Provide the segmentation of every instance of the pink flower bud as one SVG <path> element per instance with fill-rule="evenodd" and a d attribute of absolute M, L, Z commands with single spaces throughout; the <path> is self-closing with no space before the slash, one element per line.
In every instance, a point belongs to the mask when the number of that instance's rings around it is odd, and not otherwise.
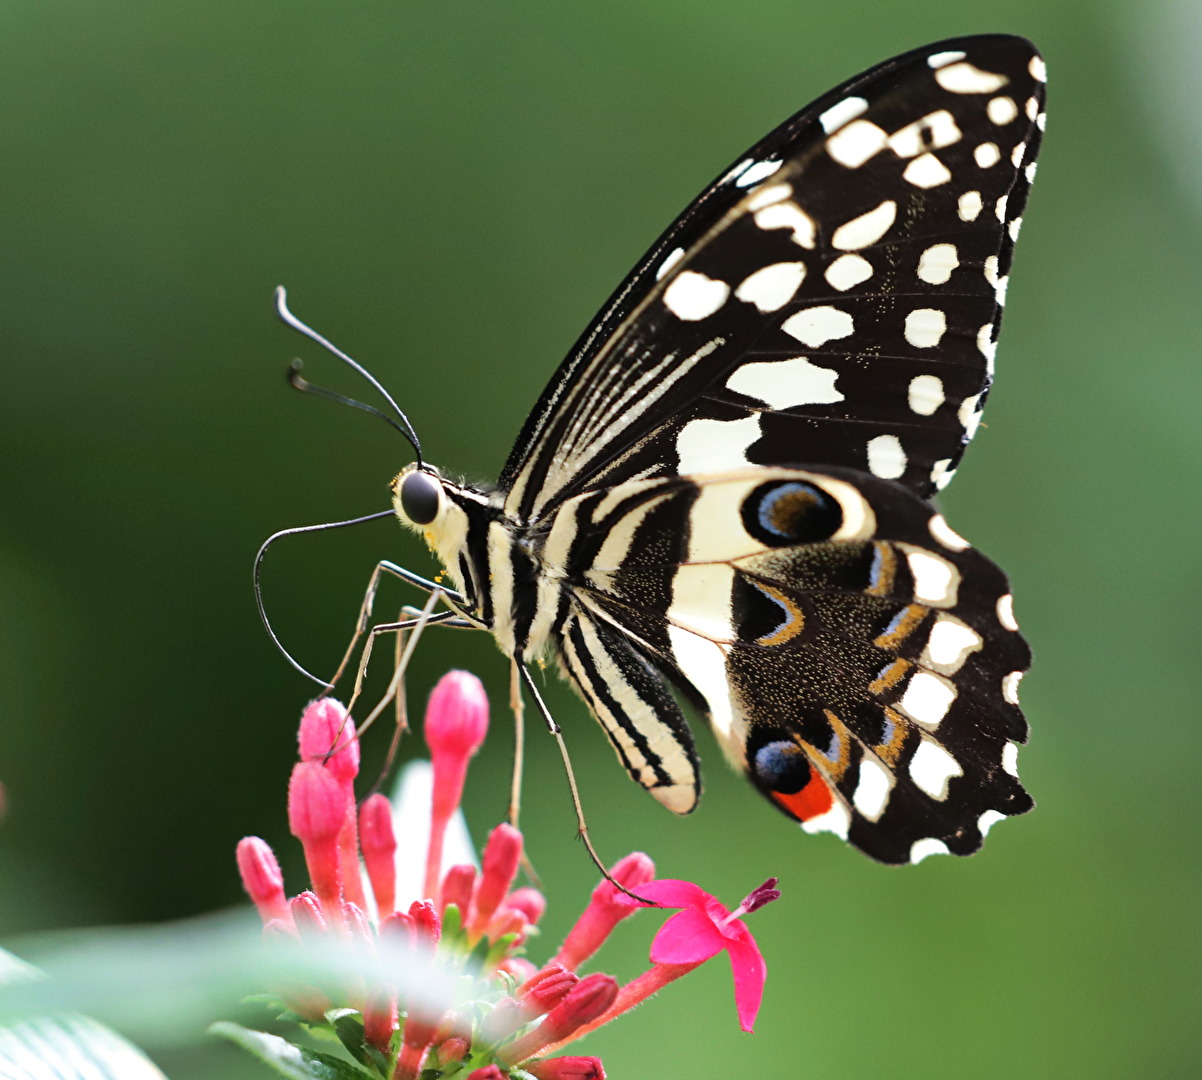
<path fill-rule="evenodd" d="M 408 914 L 412 921 L 417 941 L 431 948 L 439 942 L 441 935 L 441 921 L 430 900 L 422 900 L 412 902 Z"/>
<path fill-rule="evenodd" d="M 609 881 L 603 879 L 593 891 L 592 900 L 569 933 L 554 960 L 568 968 L 573 970 L 594 954 L 619 922 L 633 914 L 639 908 L 632 902 L 621 902 L 628 899 Z M 654 862 L 646 855 L 637 851 L 623 858 L 610 869 L 611 876 L 624 887 L 637 892 L 637 887 L 651 881 L 655 874 Z"/>
<path fill-rule="evenodd" d="M 413 921 L 410 916 L 404 913 L 394 912 L 382 920 L 380 924 L 380 939 L 389 943 L 394 947 L 411 948 L 415 943 L 415 933 Z"/>
<path fill-rule="evenodd" d="M 564 1056 L 546 1059 L 526 1065 L 524 1069 L 539 1080 L 605 1080 L 606 1074 L 599 1058 L 591 1057 Z"/>
<path fill-rule="evenodd" d="M 532 1056 L 545 1047 L 568 1038 L 576 1030 L 601 1016 L 613 1005 L 618 993 L 618 984 L 612 976 L 596 973 L 583 978 L 546 1017 L 537 1027 L 504 1048 L 501 1056 L 506 1063 L 515 1064 Z"/>
<path fill-rule="evenodd" d="M 467 1080 L 506 1080 L 506 1076 L 496 1064 L 491 1064 L 475 1070 L 467 1076 Z"/>
<path fill-rule="evenodd" d="M 518 989 L 517 995 L 527 1007 L 530 1018 L 549 1012 L 559 1004 L 579 983 L 579 977 L 559 964 L 551 964 L 537 973 Z"/>
<path fill-rule="evenodd" d="M 522 837 L 520 832 L 505 822 L 493 828 L 483 854 L 480 880 L 475 892 L 470 937 L 479 939 L 502 900 L 509 890 L 519 868 L 522 851 Z"/>
<path fill-rule="evenodd" d="M 485 1043 L 494 1044 L 509 1036 L 530 1019 L 521 1003 L 514 998 L 506 996 L 499 1000 L 488 1015 L 484 1017 L 480 1025 L 480 1034 Z"/>
<path fill-rule="evenodd" d="M 513 909 L 522 912 L 527 923 L 532 925 L 538 923 L 545 911 L 546 901 L 542 893 L 537 889 L 530 887 L 523 887 L 512 892 L 504 903 L 504 907 Z"/>
<path fill-rule="evenodd" d="M 343 906 L 343 911 L 347 926 L 353 937 L 361 944 L 373 944 L 375 937 L 365 912 L 356 904 L 352 902 L 346 902 Z"/>
<path fill-rule="evenodd" d="M 395 857 L 397 842 L 393 829 L 392 808 L 387 798 L 380 794 L 373 794 L 365 800 L 360 812 L 360 845 L 381 920 L 393 912 L 395 905 L 396 873 Z"/>
<path fill-rule="evenodd" d="M 435 764 L 440 757 L 460 757 L 465 759 L 475 754 L 484 740 L 488 724 L 488 699 L 480 679 L 468 672 L 455 670 L 443 676 L 432 691 L 427 708 L 424 729 L 425 738 Z"/>
<path fill-rule="evenodd" d="M 312 891 L 306 891 L 299 894 L 290 901 L 290 910 L 295 925 L 302 940 L 321 939 L 329 929 L 318 898 Z"/>
<path fill-rule="evenodd" d="M 354 723 L 340 703 L 330 698 L 321 698 L 310 703 L 303 712 L 298 738 L 301 761 L 321 763 L 340 780 L 353 780 L 359 771 L 360 751 Z"/>
<path fill-rule="evenodd" d="M 303 844 L 311 882 L 328 915 L 333 919 L 341 903 L 341 875 L 338 839 L 346 814 L 346 800 L 338 781 L 320 764 L 308 762 L 294 766 L 289 788 L 288 803 L 290 830 Z"/>
<path fill-rule="evenodd" d="M 496 913 L 486 929 L 484 935 L 490 942 L 494 942 L 507 935 L 514 935 L 514 945 L 519 944 L 524 941 L 528 924 L 523 913 L 518 911 L 502 907 Z"/>
<path fill-rule="evenodd" d="M 444 1041 L 438 1048 L 439 1064 L 447 1065 L 464 1059 L 470 1049 L 470 1043 L 468 1039 L 460 1036 L 452 1036 Z"/>
<path fill-rule="evenodd" d="M 398 1018 L 395 996 L 390 993 L 378 991 L 370 997 L 363 1010 L 364 1037 L 366 1042 L 386 1056 L 391 1053 L 391 1040 L 397 1026 Z"/>
<path fill-rule="evenodd" d="M 440 680 L 431 695 L 427 709 L 424 732 L 431 754 L 433 777 L 431 828 L 423 890 L 427 896 L 436 897 L 446 829 L 449 821 L 460 803 L 469 760 L 482 743 L 487 729 L 488 711 L 487 697 L 479 680 L 468 672 L 451 671 Z"/>
<path fill-rule="evenodd" d="M 458 907 L 461 918 L 461 924 L 466 925 L 470 915 L 471 902 L 477 873 L 476 868 L 470 864 L 457 864 L 448 869 L 443 882 L 441 893 L 441 910 L 444 914 L 447 905 L 454 904 Z"/>
<path fill-rule="evenodd" d="M 290 924 L 291 920 L 284 891 L 282 872 L 271 848 L 266 842 L 256 837 L 246 837 L 237 844 L 236 855 L 238 868 L 243 885 L 265 924 L 274 919 Z"/>

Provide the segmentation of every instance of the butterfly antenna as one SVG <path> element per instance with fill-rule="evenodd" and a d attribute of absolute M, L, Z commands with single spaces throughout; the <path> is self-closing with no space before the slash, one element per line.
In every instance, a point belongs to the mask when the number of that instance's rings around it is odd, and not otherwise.
<path fill-rule="evenodd" d="M 290 366 L 287 377 L 290 384 L 295 390 L 356 408 L 378 417 L 408 439 L 410 434 L 394 419 L 378 409 L 372 406 L 336 392 L 316 385 L 301 376 L 304 364 L 300 359 L 294 359 Z"/>
<path fill-rule="evenodd" d="M 328 530 L 362 523 L 393 515 L 395 511 L 385 510 L 368 515 L 336 522 L 290 528 L 273 533 L 261 546 L 254 561 L 253 574 L 253 585 L 257 608 L 262 623 L 272 642 L 292 667 L 299 673 L 327 690 L 331 688 L 331 683 L 312 674 L 293 658 L 283 645 L 270 623 L 263 598 L 261 582 L 261 567 L 268 548 L 279 539 L 288 536 Z"/>
<path fill-rule="evenodd" d="M 316 343 L 341 360 L 368 381 L 393 409 L 402 425 L 399 429 L 414 448 L 419 466 L 423 464 L 420 442 L 408 418 L 380 382 L 361 365 L 323 336 L 298 319 L 288 308 L 286 290 L 282 285 L 276 288 L 276 305 L 279 316 L 286 324 Z M 371 411 L 368 407 L 344 397 L 343 402 Z M 328 391 L 321 396 L 330 396 Z"/>

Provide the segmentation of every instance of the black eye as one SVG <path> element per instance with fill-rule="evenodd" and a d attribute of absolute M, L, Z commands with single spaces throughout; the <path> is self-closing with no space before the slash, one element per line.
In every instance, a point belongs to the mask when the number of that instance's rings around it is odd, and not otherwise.
<path fill-rule="evenodd" d="M 774 481 L 760 485 L 745 500 L 742 507 L 743 523 L 749 534 L 768 546 L 777 547 L 816 542 L 827 539 L 837 531 L 842 523 L 842 511 L 834 498 L 814 485 L 798 481 Z"/>
<path fill-rule="evenodd" d="M 402 483 L 400 494 L 401 509 L 414 524 L 424 525 L 431 523 L 437 516 L 440 503 L 440 483 L 424 471 L 415 471 L 407 476 Z"/>

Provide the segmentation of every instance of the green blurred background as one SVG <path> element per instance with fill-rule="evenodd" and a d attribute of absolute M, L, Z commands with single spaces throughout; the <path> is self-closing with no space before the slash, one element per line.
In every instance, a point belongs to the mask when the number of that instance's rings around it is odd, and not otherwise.
<path fill-rule="evenodd" d="M 274 319 L 270 290 L 286 283 L 295 310 L 372 368 L 409 411 L 435 462 L 494 478 L 529 405 L 581 328 L 645 247 L 704 183 L 772 125 L 837 82 L 892 54 L 954 34 L 1002 30 L 1034 38 L 1050 62 L 1051 122 L 1012 286 L 988 421 L 944 503 L 953 525 L 1009 569 L 1037 666 L 1022 688 L 1035 734 L 1021 764 L 1039 809 L 996 830 L 982 855 L 897 871 L 874 865 L 830 838 L 808 838 L 749 793 L 703 733 L 707 797 L 692 819 L 674 820 L 627 780 L 581 705 L 560 687 L 551 696 L 574 750 L 596 840 L 606 857 L 645 847 L 667 875 L 696 879 L 732 903 L 768 875 L 779 875 L 786 897 L 753 918 L 771 973 L 756 1036 L 738 1033 L 725 962 L 714 962 L 585 1045 L 618 1077 L 1191 1077 L 1199 1074 L 1198 651 L 1199 265 L 1202 123 L 1195 114 L 1202 27 L 1195 4 L 804 0 L 510 0 L 506 3 L 10 0 L 0 5 L 1 452 L 5 491 L 0 519 L 0 774 L 10 807 L 1 831 L 0 938 L 43 928 L 181 918 L 241 902 L 232 846 L 250 831 L 278 846 L 295 892 L 302 880 L 283 805 L 295 720 L 311 689 L 274 652 L 257 623 L 249 581 L 253 551 L 272 530 L 386 508 L 388 480 L 409 458 L 407 445 L 374 419 L 288 391 L 282 373 L 298 353 L 314 380 L 361 394 L 362 388 Z M 279 545 L 266 567 L 267 600 L 285 640 L 306 665 L 327 672 L 342 651 L 366 577 L 378 557 L 429 567 L 415 541 L 386 521 Z M 524 824 L 550 899 L 542 959 L 566 929 L 596 877 L 578 843 L 554 746 L 532 729 Z M 496 718 L 467 812 L 478 836 L 502 816 L 510 748 L 503 662 L 488 638 L 430 631 L 409 683 L 416 704 L 447 666 L 467 666 L 487 680 Z M 173 1078 L 266 1076 L 229 1048 L 157 1048 Z M 601 966 L 626 978 L 641 970 L 654 919 L 626 924 Z M 413 597 L 389 586 L 382 611 Z M 366 748 L 378 767 L 382 732 Z"/>

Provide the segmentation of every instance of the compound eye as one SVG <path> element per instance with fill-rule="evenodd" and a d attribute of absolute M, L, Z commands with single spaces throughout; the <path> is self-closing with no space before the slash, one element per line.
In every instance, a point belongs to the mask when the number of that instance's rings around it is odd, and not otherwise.
<path fill-rule="evenodd" d="M 420 471 L 415 471 L 406 476 L 402 483 L 400 493 L 401 509 L 414 524 L 425 525 L 433 522 L 439 511 L 441 495 L 441 486 L 438 481 L 427 473 Z"/>

